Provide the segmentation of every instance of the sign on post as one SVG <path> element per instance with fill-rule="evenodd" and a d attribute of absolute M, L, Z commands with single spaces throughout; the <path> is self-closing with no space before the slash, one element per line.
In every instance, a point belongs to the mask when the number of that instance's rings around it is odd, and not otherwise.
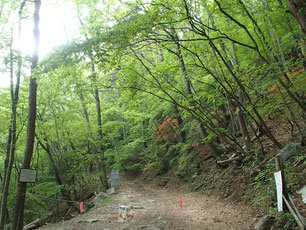
<path fill-rule="evenodd" d="M 282 199 L 283 189 L 282 176 L 281 171 L 277 171 L 279 172 L 275 172 L 274 175 L 276 184 L 277 198 L 277 203 L 278 211 L 281 212 L 283 211 L 283 197 Z"/>
<path fill-rule="evenodd" d="M 119 186 L 119 170 L 111 170 L 111 188 L 118 188 Z"/>
<path fill-rule="evenodd" d="M 36 182 L 37 170 L 31 169 L 21 169 L 19 177 L 19 182 L 34 183 Z"/>
<path fill-rule="evenodd" d="M 35 169 L 21 169 L 20 171 L 19 178 L 19 182 L 34 183 L 36 182 L 36 178 L 37 172 Z"/>

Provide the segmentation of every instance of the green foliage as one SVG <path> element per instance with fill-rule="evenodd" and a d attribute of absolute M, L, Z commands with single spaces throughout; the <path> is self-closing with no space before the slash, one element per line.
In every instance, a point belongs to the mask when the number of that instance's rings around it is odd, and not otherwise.
<path fill-rule="evenodd" d="M 161 173 L 164 167 L 164 165 L 162 161 L 158 160 L 155 161 L 151 163 L 149 163 L 144 167 L 143 172 L 146 173 L 153 175 L 153 176 L 158 175 Z"/>
<path fill-rule="evenodd" d="M 277 213 L 276 223 L 276 227 L 278 227 L 282 229 L 287 230 L 294 229 L 296 227 L 296 223 L 291 213 L 287 212 Z"/>
<path fill-rule="evenodd" d="M 289 160 L 290 161 L 286 163 L 285 168 L 285 174 L 288 181 L 288 183 L 289 191 L 293 193 L 295 192 L 301 188 L 301 185 L 305 183 L 305 177 L 303 176 L 306 172 L 305 165 L 306 165 L 306 161 L 305 150 L 306 152 L 305 146 L 304 148 L 299 156 L 295 156 L 294 158 Z"/>
<path fill-rule="evenodd" d="M 272 199 L 275 197 L 276 191 L 273 173 L 275 170 L 274 171 L 275 166 L 274 162 L 269 162 L 268 164 L 267 162 L 265 169 L 261 170 L 260 171 L 254 179 L 252 183 L 250 183 L 250 187 L 251 186 L 253 191 L 257 191 L 257 193 L 254 199 L 254 205 L 259 206 L 267 205 L 267 207 L 271 201 L 272 203 Z"/>
<path fill-rule="evenodd" d="M 48 214 L 48 207 L 45 202 L 42 198 L 29 192 L 27 193 L 27 197 L 25 205 L 27 207 L 24 211 L 24 218 L 26 222 L 29 222 L 34 220 L 38 218 L 47 214 Z"/>
<path fill-rule="evenodd" d="M 197 163 L 193 161 L 195 157 L 198 153 L 195 148 L 191 151 L 187 151 L 186 146 L 183 146 L 181 149 L 180 153 L 172 162 L 172 167 L 175 168 L 175 173 L 181 177 L 186 178 L 189 180 L 191 176 L 192 175 L 197 172 Z"/>
<path fill-rule="evenodd" d="M 137 139 L 132 142 L 129 143 L 118 150 L 118 152 L 114 152 L 109 151 L 105 153 L 105 155 L 113 159 L 114 162 L 112 166 L 115 168 L 131 171 L 136 172 L 134 173 L 140 172 L 140 171 L 144 165 L 144 157 L 142 152 L 141 152 L 143 144 L 143 140 L 139 139 Z M 110 155 L 113 153 L 115 155 Z"/>
<path fill-rule="evenodd" d="M 54 202 L 59 196 L 60 198 L 60 193 L 62 186 L 57 185 L 53 182 L 44 182 L 42 183 L 36 184 L 28 189 L 26 202 L 25 217 L 25 221 L 28 222 L 32 221 L 38 218 L 46 215 L 50 213 L 54 207 Z"/>
<path fill-rule="evenodd" d="M 102 1 L 74 0 L 82 23 L 79 38 L 57 48 L 40 61 L 35 73 L 38 84 L 38 111 L 36 133 L 36 142 L 32 166 L 39 171 L 39 182 L 29 189 L 26 206 L 26 221 L 46 213 L 53 197 L 60 196 L 61 189 L 65 189 L 77 196 L 83 187 L 92 182 L 101 172 L 94 174 L 96 160 L 101 160 L 109 169 L 114 168 L 136 172 L 149 171 L 154 175 L 161 174 L 173 169 L 176 175 L 187 178 L 199 169 L 195 159 L 199 154 L 198 146 L 208 142 L 215 144 L 225 140 L 239 149 L 245 143 L 234 135 L 236 130 L 229 130 L 229 124 L 235 120 L 238 103 L 242 106 L 247 126 L 261 124 L 259 117 L 266 118 L 280 111 L 291 124 L 301 124 L 300 108 L 288 91 L 302 102 L 306 87 L 305 74 L 303 67 L 304 57 L 298 39 L 300 32 L 295 19 L 286 13 L 287 5 L 279 5 L 279 1 L 254 1 L 252 5 L 243 5 L 244 1 L 232 1 L 220 0 L 220 6 L 215 2 L 167 0 L 141 1 Z M 18 109 L 16 157 L 15 165 L 19 170 L 26 134 L 28 77 L 27 70 L 29 64 L 24 57 L 23 79 Z M 272 174 L 274 165 L 269 165 L 256 176 L 250 187 L 260 192 L 255 200 L 255 204 L 271 203 L 275 192 Z M 0 159 L 3 163 L 8 128 L 10 123 L 10 90 L 0 89 Z M 291 186 L 294 190 L 302 180 L 302 176 L 288 168 L 288 178 L 297 178 Z M 99 92 L 102 121 L 102 127 L 98 125 L 95 92 Z M 1 36 L 1 51 L 8 57 L 8 36 Z M 259 157 L 256 153 L 246 157 L 245 162 L 255 160 L 248 167 L 256 165 Z M 12 185 L 9 199 L 10 213 L 12 213 L 15 189 Z M 12 1 L 10 8 L 13 14 L 17 13 L 19 1 Z M 3 8 L 1 24 L 9 17 L 8 8 Z M 203 138 L 198 131 L 200 121 L 208 135 Z M 8 74 L 8 59 L 4 57 L 2 69 Z M 60 177 L 62 185 L 54 183 L 56 175 Z M 285 72 L 290 77 L 291 85 L 284 77 Z M 304 162 L 304 158 L 300 157 L 293 163 Z M 282 79 L 287 89 L 279 84 Z M 3 34 L 8 35 L 7 26 Z M 17 177 L 14 172 L 14 184 Z M 0 169 L 5 170 L 2 163 Z"/>

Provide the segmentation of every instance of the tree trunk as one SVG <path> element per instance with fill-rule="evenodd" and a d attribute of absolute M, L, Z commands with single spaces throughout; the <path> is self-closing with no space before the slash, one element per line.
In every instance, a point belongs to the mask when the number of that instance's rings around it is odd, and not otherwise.
<path fill-rule="evenodd" d="M 41 0 L 35 0 L 34 23 L 34 41 L 35 39 L 34 48 L 32 59 L 31 71 L 29 99 L 29 105 L 27 127 L 27 132 L 26 145 L 23 159 L 22 164 L 22 168 L 28 169 L 30 167 L 33 151 L 35 139 L 36 116 L 37 96 L 37 87 L 36 78 L 34 75 L 34 69 L 36 68 L 38 60 L 39 31 L 39 15 L 41 3 Z M 19 182 L 18 184 L 15 201 L 14 217 L 13 224 L 13 230 L 20 230 L 23 228 L 25 199 L 27 184 L 24 182 Z"/>
<path fill-rule="evenodd" d="M 181 128 L 183 124 L 183 120 L 179 112 L 178 106 L 177 105 L 173 103 L 172 105 L 173 111 L 175 114 L 176 119 L 177 117 L 179 128 Z M 179 135 L 181 139 L 182 142 L 185 142 L 186 140 L 186 133 L 183 129 L 183 131 L 180 131 Z M 164 57 L 162 49 L 160 47 L 159 51 L 160 57 L 160 61 L 162 62 L 164 61 Z"/>
<path fill-rule="evenodd" d="M 98 143 L 98 147 L 95 149 L 99 152 L 95 153 L 97 156 L 96 160 L 97 160 L 96 164 L 97 168 L 102 174 L 100 177 L 101 182 L 102 186 L 102 191 L 106 191 L 108 188 L 107 178 L 106 171 L 106 167 L 104 161 L 105 161 L 104 156 L 104 152 L 102 144 L 102 139 L 103 135 L 102 131 L 101 112 L 100 104 L 99 91 L 97 84 L 96 73 L 94 63 L 93 55 L 91 54 L 90 53 L 90 58 L 92 62 L 92 69 L 93 79 L 92 79 L 95 84 L 94 85 L 94 90 L 96 105 L 98 132 L 98 136 L 99 138 Z M 83 25 L 83 21 L 79 18 L 81 25 Z M 87 38 L 87 33 L 86 36 Z"/>
<path fill-rule="evenodd" d="M 188 78 L 187 74 L 187 70 L 185 64 L 182 54 L 180 46 L 177 35 L 173 28 L 172 29 L 172 36 L 174 41 L 176 45 L 177 52 L 177 56 L 179 60 L 181 71 L 181 72 L 183 76 L 185 86 L 185 90 L 188 96 L 193 96 L 193 94 L 191 88 L 191 82 Z M 203 123 L 200 119 L 196 119 L 196 121 L 199 126 L 199 131 L 202 139 L 205 139 L 208 135 Z M 218 156 L 219 152 L 216 146 L 210 141 L 208 142 L 207 143 L 207 147 L 208 146 L 214 156 Z M 192 100 L 190 103 L 193 104 Z"/>
<path fill-rule="evenodd" d="M 244 117 L 243 113 L 240 107 L 238 107 L 237 110 L 237 114 L 240 127 L 241 132 L 244 140 L 245 141 L 245 145 L 247 150 L 249 149 L 250 139 L 250 137 L 248 132 L 246 123 Z"/>
<path fill-rule="evenodd" d="M 304 0 L 288 0 L 288 3 L 290 7 L 291 11 L 295 17 L 299 24 L 299 25 L 304 37 L 305 37 L 306 33 L 306 14 L 305 9 L 306 5 Z"/>
<path fill-rule="evenodd" d="M 175 118 L 177 119 L 178 123 L 179 129 L 181 129 L 183 124 L 183 120 L 181 116 L 177 105 L 176 104 L 172 104 L 174 113 L 175 113 Z M 185 142 L 186 140 L 186 136 L 187 138 L 185 130 L 181 130 L 183 131 L 180 131 L 179 135 L 181 140 L 181 142 Z"/>
<path fill-rule="evenodd" d="M 46 144 L 43 144 L 38 138 L 38 142 L 41 147 L 45 150 L 48 156 L 52 167 L 54 171 L 55 178 L 57 185 L 64 185 L 60 170 L 56 161 L 54 158 L 54 153 L 52 153 L 50 146 L 46 137 L 45 136 L 44 140 Z M 70 194 L 63 186 L 61 189 L 61 193 L 64 199 L 70 201 L 71 199 Z M 71 202 L 67 202 L 68 206 L 71 206 Z"/>
<path fill-rule="evenodd" d="M 65 185 L 65 183 L 60 170 L 56 161 L 54 158 L 54 154 L 51 149 L 47 139 L 45 135 L 44 137 L 45 145 L 37 138 L 38 140 L 38 144 L 46 151 L 48 156 L 51 163 L 51 167 L 53 168 L 54 172 L 55 178 L 57 185 Z M 62 196 L 66 202 L 68 206 L 72 208 L 77 212 L 79 211 L 79 210 L 73 202 L 70 202 L 72 199 L 69 191 L 63 186 L 61 188 L 61 192 Z"/>
<path fill-rule="evenodd" d="M 21 72 L 22 60 L 20 53 L 18 54 L 17 61 L 16 83 L 14 92 L 13 79 L 13 53 L 12 46 L 13 40 L 11 40 L 10 49 L 10 74 L 11 82 L 10 87 L 11 93 L 12 107 L 11 124 L 9 129 L 9 133 L 7 143 L 6 156 L 4 174 L 2 191 L 2 195 L 0 211 L 0 229 L 3 229 L 5 224 L 7 221 L 9 216 L 7 206 L 7 201 L 10 183 L 11 178 L 11 174 L 14 161 L 16 143 L 17 139 L 16 133 L 17 117 L 17 108 L 19 97 L 19 89 Z M 18 34 L 19 36 L 18 41 L 20 44 L 21 26 L 21 17 L 23 9 L 25 4 L 25 0 L 21 4 L 19 10 L 19 24 Z M 20 49 L 19 44 L 17 49 Z"/>
<path fill-rule="evenodd" d="M 108 185 L 106 175 L 106 170 L 102 170 L 106 168 L 105 167 L 103 164 L 101 167 L 101 159 L 99 159 L 99 151 L 97 147 L 93 142 L 94 141 L 90 140 L 89 143 L 91 150 L 95 156 L 95 164 L 97 173 L 99 174 L 99 179 L 101 183 L 101 190 L 105 192 L 108 188 Z M 89 122 L 89 117 L 86 106 L 85 107 L 84 99 L 82 93 L 79 94 L 79 95 L 82 105 L 84 118 L 87 124 L 88 128 L 89 135 L 92 139 L 93 137 L 93 133 L 92 135 L 91 128 Z M 104 175 L 100 175 L 101 173 Z M 101 132 L 102 134 L 102 129 Z M 100 118 L 101 120 L 101 117 Z"/>
<path fill-rule="evenodd" d="M 98 159 L 99 163 L 98 166 L 100 167 L 99 170 L 103 174 L 101 175 L 102 179 L 102 191 L 104 191 L 105 192 L 108 188 L 107 178 L 106 171 L 106 167 L 104 161 L 105 161 L 104 156 L 104 152 L 102 142 L 103 135 L 102 130 L 101 111 L 99 93 L 97 85 L 95 88 L 95 92 L 96 110 L 97 116 L 98 134 L 98 139 L 99 137 L 98 144 L 98 148 L 97 146 L 98 154 Z"/>
<path fill-rule="evenodd" d="M 2 195 L 0 211 L 1 214 L 0 219 L 0 229 L 3 229 L 6 221 L 6 215 L 7 201 L 10 181 L 11 177 L 11 173 L 14 160 L 14 156 L 16 139 L 16 112 L 17 104 L 15 100 L 14 94 L 13 79 L 13 52 L 12 48 L 13 38 L 12 39 L 11 37 L 10 48 L 10 79 L 11 85 L 10 83 L 11 98 L 12 102 L 11 109 L 12 111 L 8 137 L 6 147 L 6 157 L 5 162 L 4 175 L 2 191 Z M 10 35 L 13 37 L 13 33 Z"/>
<path fill-rule="evenodd" d="M 268 137 L 273 143 L 274 145 L 280 149 L 282 148 L 282 146 L 276 139 L 266 124 L 261 116 L 258 112 L 254 105 L 253 106 L 252 100 L 248 93 L 246 92 L 245 88 L 237 77 L 232 70 L 227 64 L 225 59 L 223 57 L 220 52 L 215 45 L 210 39 L 209 41 L 210 45 L 216 52 L 228 70 L 231 75 L 234 79 L 241 91 L 246 98 L 249 102 L 251 106 L 254 113 L 260 122 L 260 123 L 263 127 Z"/>

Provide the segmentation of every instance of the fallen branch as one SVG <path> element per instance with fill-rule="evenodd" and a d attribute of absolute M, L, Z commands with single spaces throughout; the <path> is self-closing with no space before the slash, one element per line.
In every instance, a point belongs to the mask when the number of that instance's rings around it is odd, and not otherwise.
<path fill-rule="evenodd" d="M 219 165 L 221 167 L 226 167 L 228 164 L 229 163 L 233 161 L 236 161 L 241 159 L 241 155 L 238 155 L 238 157 L 236 153 L 234 153 L 231 157 L 225 160 L 219 161 L 217 161 L 217 165 Z"/>
<path fill-rule="evenodd" d="M 299 218 L 302 223 L 304 227 L 305 230 L 306 225 L 306 221 L 305 219 L 300 213 L 294 203 L 290 195 L 289 196 L 289 200 L 295 212 Z"/>
<path fill-rule="evenodd" d="M 290 212 L 293 216 L 297 224 L 301 230 L 305 230 L 306 228 L 306 226 L 304 222 L 303 224 L 303 220 L 300 219 L 299 214 L 300 213 L 296 213 L 295 210 L 297 210 L 294 205 L 295 204 L 293 204 L 289 201 L 287 199 L 284 195 L 284 193 L 282 196 L 284 201 Z"/>
<path fill-rule="evenodd" d="M 195 190 L 197 190 L 205 185 L 206 184 L 202 183 L 196 187 Z"/>
<path fill-rule="evenodd" d="M 32 230 L 42 226 L 45 224 L 46 224 L 47 220 L 48 222 L 49 220 L 51 217 L 52 216 L 48 216 L 46 217 L 42 217 L 37 219 L 30 223 L 25 226 L 24 226 L 23 230 Z"/>

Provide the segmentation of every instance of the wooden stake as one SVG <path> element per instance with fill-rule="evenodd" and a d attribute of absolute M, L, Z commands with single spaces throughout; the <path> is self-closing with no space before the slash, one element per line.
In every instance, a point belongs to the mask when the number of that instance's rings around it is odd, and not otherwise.
<path fill-rule="evenodd" d="M 288 201 L 287 199 L 284 195 L 283 193 L 283 199 L 286 205 L 293 216 L 298 226 L 301 230 L 306 230 L 306 226 L 300 219 L 296 213 L 294 209 L 290 203 L 289 199 Z"/>

